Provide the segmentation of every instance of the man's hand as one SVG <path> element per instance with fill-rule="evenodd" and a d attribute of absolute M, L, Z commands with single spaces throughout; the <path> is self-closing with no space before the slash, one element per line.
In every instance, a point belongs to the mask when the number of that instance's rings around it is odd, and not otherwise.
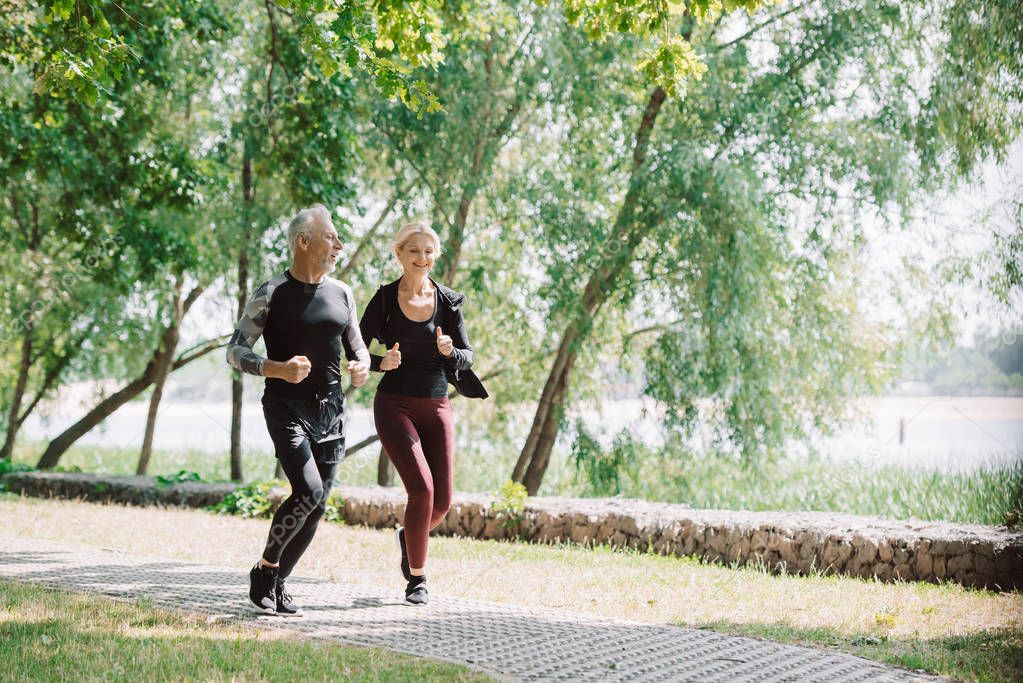
<path fill-rule="evenodd" d="M 301 383 L 309 374 L 311 370 L 311 364 L 307 357 L 303 356 L 295 356 L 285 362 L 266 360 L 263 366 L 263 375 L 267 377 L 281 379 L 293 384 Z"/>
<path fill-rule="evenodd" d="M 436 341 L 439 352 L 446 357 L 450 357 L 453 352 L 453 342 L 450 336 L 444 335 L 440 326 L 436 327 Z"/>
<path fill-rule="evenodd" d="M 396 342 L 393 347 L 387 351 L 380 365 L 381 370 L 386 371 L 392 370 L 401 365 L 401 354 L 399 350 L 399 343 Z"/>
<path fill-rule="evenodd" d="M 368 380 L 369 369 L 368 365 L 359 361 L 352 360 L 348 362 L 348 371 L 351 378 L 352 387 L 361 387 Z"/>

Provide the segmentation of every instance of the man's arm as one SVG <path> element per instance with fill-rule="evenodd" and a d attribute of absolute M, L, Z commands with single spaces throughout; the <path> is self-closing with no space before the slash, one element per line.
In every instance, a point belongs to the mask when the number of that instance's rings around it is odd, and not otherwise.
<path fill-rule="evenodd" d="M 305 356 L 295 356 L 286 361 L 276 361 L 268 359 L 254 352 L 252 347 L 262 334 L 268 320 L 270 301 L 274 287 L 272 279 L 258 287 L 247 304 L 227 347 L 226 358 L 230 365 L 245 373 L 284 380 L 290 383 L 298 383 L 304 380 L 311 370 L 311 364 Z"/>
<path fill-rule="evenodd" d="M 226 357 L 228 364 L 244 373 L 260 376 L 264 376 L 264 369 L 267 359 L 253 351 L 253 346 L 262 334 L 267 322 L 269 311 L 270 282 L 265 282 L 256 289 L 246 306 L 241 317 L 237 323 L 233 334 L 227 346 Z"/>
<path fill-rule="evenodd" d="M 342 340 L 348 360 L 354 360 L 364 364 L 368 370 L 371 361 L 369 352 L 363 339 L 358 318 L 356 312 L 354 293 L 348 285 L 342 284 L 348 303 L 349 312 L 347 325 Z"/>

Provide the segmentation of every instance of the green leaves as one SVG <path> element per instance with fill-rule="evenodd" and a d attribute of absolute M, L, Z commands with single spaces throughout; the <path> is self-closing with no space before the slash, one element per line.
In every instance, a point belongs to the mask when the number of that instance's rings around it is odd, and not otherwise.
<path fill-rule="evenodd" d="M 322 0 L 293 0 L 277 4 L 302 25 L 300 49 L 312 56 L 321 74 L 328 79 L 339 73 L 348 78 L 363 72 L 375 81 L 383 98 L 399 100 L 419 115 L 442 110 L 438 98 L 424 87 L 424 81 L 409 75 L 415 69 L 435 70 L 445 59 L 449 42 L 490 32 L 504 21 L 504 10 L 485 0 L 416 0 L 409 2 L 357 2 L 329 3 Z M 47 13 L 31 15 L 34 26 L 64 40 L 63 48 L 42 54 L 44 67 L 35 80 L 37 92 L 71 96 L 92 107 L 102 95 L 109 95 L 129 66 L 142 60 L 137 28 L 154 29 L 160 23 L 155 16 L 168 17 L 172 30 L 184 28 L 202 9 L 193 0 L 169 0 L 141 20 L 128 14 L 124 8 L 110 9 L 100 0 L 50 0 Z M 706 69 L 686 37 L 679 36 L 680 25 L 711 21 L 740 7 L 751 12 L 772 0 L 669 2 L 662 0 L 564 0 L 564 19 L 583 30 L 591 41 L 604 41 L 619 34 L 654 41 L 646 55 L 635 66 L 651 84 L 657 85 L 673 96 L 684 96 L 688 81 L 698 79 Z M 137 26 L 111 25 L 105 12 L 118 13 Z"/>
<path fill-rule="evenodd" d="M 652 50 L 637 63 L 637 69 L 653 84 L 661 88 L 671 97 L 680 97 L 686 94 L 690 80 L 699 81 L 707 70 L 707 66 L 697 56 L 691 44 L 679 36 L 673 36 Z"/>

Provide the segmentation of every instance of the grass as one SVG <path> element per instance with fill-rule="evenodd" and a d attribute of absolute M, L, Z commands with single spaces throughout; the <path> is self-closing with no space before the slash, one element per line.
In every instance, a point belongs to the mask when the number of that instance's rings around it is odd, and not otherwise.
<path fill-rule="evenodd" d="M 879 516 L 896 519 L 916 519 L 994 525 L 1023 517 L 1023 461 L 1008 467 L 987 467 L 965 472 L 943 472 L 887 466 L 876 467 L 860 461 L 837 462 L 820 458 L 792 458 L 752 465 L 710 454 L 651 452 L 639 447 L 626 460 L 617 486 L 596 485 L 562 455 L 553 459 L 540 494 L 592 497 L 613 495 L 685 504 L 695 508 L 795 511 L 815 510 Z M 153 455 L 149 471 L 157 475 L 183 471 L 196 472 L 206 481 L 226 481 L 229 476 L 228 456 L 191 451 L 156 451 Z M 61 458 L 61 467 L 102 474 L 134 474 L 137 452 L 90 446 L 74 446 Z M 510 471 L 512 463 L 495 462 L 493 458 L 456 460 L 455 485 L 461 491 L 495 491 Z M 368 447 L 346 460 L 337 471 L 339 483 L 358 485 L 376 484 L 378 448 Z M 247 481 L 272 479 L 276 462 L 271 454 L 248 452 L 242 460 Z M 20 442 L 13 461 L 34 465 L 44 445 Z"/>
<path fill-rule="evenodd" d="M 153 475 L 170 475 L 183 470 L 197 473 L 203 481 L 230 481 L 230 466 L 228 454 L 217 455 L 195 450 L 169 450 L 154 448 L 147 471 Z M 113 475 L 134 475 L 139 455 L 138 448 L 123 448 L 86 445 L 74 445 L 60 458 L 59 467 L 66 470 Z M 242 466 L 247 480 L 264 480 L 274 477 L 276 461 L 272 453 L 243 451 Z M 46 442 L 24 442 L 18 441 L 11 461 L 34 466 L 45 449 Z"/>
<path fill-rule="evenodd" d="M 0 581 L 0 640 L 7 665 L 0 672 L 0 681 L 102 680 L 106 682 L 184 680 L 235 681 L 289 680 L 406 681 L 487 681 L 491 678 L 455 665 L 416 658 L 377 648 L 354 647 L 301 639 L 286 632 L 207 620 L 207 616 L 152 608 L 144 599 L 131 604 L 93 595 L 60 592 L 9 581 Z"/>
<path fill-rule="evenodd" d="M 675 458 L 644 458 L 624 481 L 621 494 L 630 497 L 690 504 L 694 508 L 795 511 L 816 510 L 878 516 L 895 519 L 911 518 L 992 525 L 1005 524 L 1007 516 L 1023 511 L 1023 460 L 1010 466 L 978 468 L 964 473 L 905 468 L 891 465 L 874 466 L 858 461 L 838 462 L 821 458 L 793 458 L 753 465 L 711 455 L 689 454 Z"/>
<path fill-rule="evenodd" d="M 562 609 L 650 623 L 669 623 L 817 647 L 828 647 L 881 661 L 972 681 L 1023 680 L 1023 594 L 970 590 L 954 584 L 884 583 L 840 576 L 781 577 L 756 568 L 730 568 L 689 559 L 566 545 L 550 546 L 437 537 L 430 540 L 430 580 L 434 594 Z M 180 509 L 127 508 L 70 501 L 50 501 L 0 494 L 0 513 L 6 533 L 80 543 L 138 553 L 233 567 L 246 566 L 262 549 L 268 522 Z M 401 589 L 392 532 L 325 524 L 298 569 L 301 575 Z"/>

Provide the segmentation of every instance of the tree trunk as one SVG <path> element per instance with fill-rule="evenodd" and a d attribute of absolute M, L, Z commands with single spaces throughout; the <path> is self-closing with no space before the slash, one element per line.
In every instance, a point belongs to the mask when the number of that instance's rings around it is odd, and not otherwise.
<path fill-rule="evenodd" d="M 591 276 L 584 290 L 579 309 L 564 331 L 553 365 L 543 389 L 529 435 L 513 470 L 512 479 L 524 484 L 529 495 L 536 495 L 549 462 L 552 449 L 560 427 L 564 398 L 569 384 L 570 372 L 580 346 L 586 339 L 593 319 L 629 262 L 644 233 L 636 225 L 635 216 L 640 190 L 640 179 L 646 165 L 646 155 L 651 135 L 666 93 L 658 86 L 652 92 L 636 135 L 629 188 L 616 217 L 612 240 L 620 245 L 618 249 L 605 251 L 605 258 Z"/>
<path fill-rule="evenodd" d="M 249 253 L 251 234 L 250 222 L 251 218 L 250 208 L 254 198 L 254 187 L 252 179 L 252 166 L 251 159 L 247 154 L 243 160 L 242 177 L 243 200 L 246 206 L 243 212 L 244 225 L 238 260 L 237 277 L 238 287 L 236 320 L 241 319 L 249 297 L 248 282 Z M 230 440 L 230 462 L 231 480 L 240 482 L 243 478 L 241 434 L 244 391 L 243 375 L 238 370 L 232 370 L 232 410 Z"/>
<path fill-rule="evenodd" d="M 17 380 L 10 408 L 3 448 L 0 452 L 0 460 L 11 460 L 15 440 L 23 420 L 18 416 L 26 390 L 29 372 L 32 364 L 32 355 L 34 326 L 32 318 L 32 306 L 31 301 L 26 309 L 27 317 L 23 322 L 24 326 Z M 12 190 L 10 197 L 13 217 L 26 238 L 26 245 L 30 254 L 35 254 L 40 246 L 40 235 L 38 215 L 38 206 L 34 203 L 30 203 L 30 225 L 26 225 L 19 208 L 16 195 Z"/>
<path fill-rule="evenodd" d="M 33 341 L 32 333 L 33 327 L 30 319 L 25 324 L 17 379 L 8 417 L 6 434 L 2 452 L 0 452 L 0 460 L 7 460 L 11 459 L 16 436 L 20 428 L 19 412 L 26 388 L 31 362 L 31 356 Z"/>
<path fill-rule="evenodd" d="M 141 375 L 98 404 L 84 416 L 51 441 L 37 464 L 37 469 L 50 469 L 56 465 L 63 454 L 78 440 L 123 405 L 137 396 L 152 384 L 156 379 L 160 355 L 165 343 L 164 337 L 172 332 L 169 328 L 164 333 L 152 357 Z M 212 341 L 189 355 L 185 355 L 172 363 L 171 372 L 223 346 L 219 339 Z M 185 312 L 203 288 L 197 287 L 189 296 L 184 305 Z"/>
<path fill-rule="evenodd" d="M 381 486 L 393 486 L 394 480 L 394 469 L 387 454 L 385 448 L 381 446 L 378 457 L 377 480 L 377 484 Z"/>
<path fill-rule="evenodd" d="M 181 289 L 182 285 L 180 277 L 175 286 L 172 310 L 172 321 L 162 337 L 162 343 L 161 352 L 158 357 L 156 375 L 154 379 L 154 386 L 149 405 L 144 437 L 139 459 L 136 470 L 136 475 L 146 475 L 151 457 L 153 440 L 155 431 L 156 419 L 166 379 L 169 374 L 180 335 L 181 312 Z"/>
<path fill-rule="evenodd" d="M 564 369 L 554 384 L 549 411 L 538 432 L 538 436 L 534 450 L 535 456 L 530 460 L 522 481 L 530 495 L 536 495 L 548 466 L 551 452 L 561 427 L 564 410 L 564 399 L 569 382 L 570 372 L 576 356 L 575 351 L 570 351 Z"/>

